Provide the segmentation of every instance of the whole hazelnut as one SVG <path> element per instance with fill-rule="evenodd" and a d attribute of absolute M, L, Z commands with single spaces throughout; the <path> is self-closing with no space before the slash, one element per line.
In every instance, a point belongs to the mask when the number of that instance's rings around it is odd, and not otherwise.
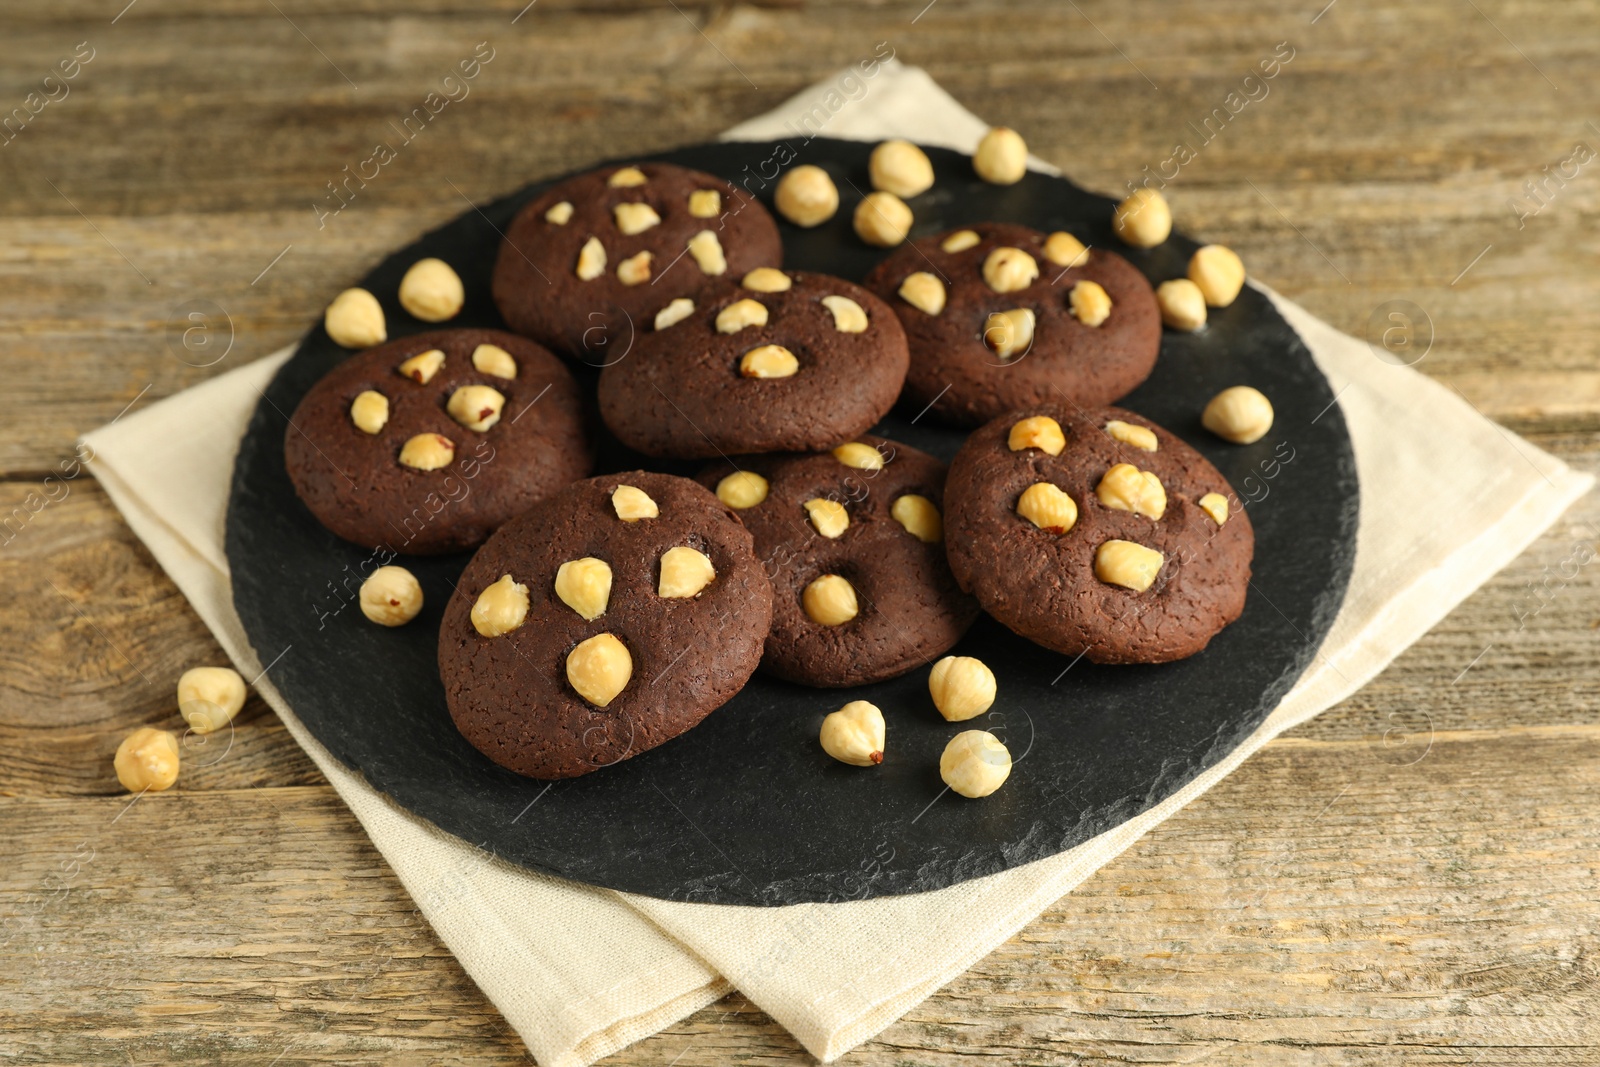
<path fill-rule="evenodd" d="M 853 217 L 853 225 L 856 233 L 865 243 L 879 247 L 893 247 L 905 241 L 913 222 L 912 209 L 892 193 L 878 191 L 869 194 L 857 205 Z"/>
<path fill-rule="evenodd" d="M 934 171 L 928 156 L 917 146 L 906 140 L 890 140 L 880 143 L 873 151 L 869 159 L 869 176 L 874 189 L 886 191 L 902 198 L 914 197 L 934 185 Z"/>
<path fill-rule="evenodd" d="M 885 721 L 879 708 L 867 701 L 856 700 L 823 718 L 819 739 L 823 750 L 836 760 L 855 766 L 875 766 L 883 762 L 886 737 Z"/>
<path fill-rule="evenodd" d="M 372 293 L 360 288 L 350 288 L 340 293 L 326 310 L 324 324 L 329 337 L 342 347 L 356 349 L 372 347 L 386 340 L 386 324 L 382 307 Z"/>
<path fill-rule="evenodd" d="M 1116 207 L 1113 217 L 1113 229 L 1122 240 L 1135 247 L 1148 248 L 1161 244 L 1171 234 L 1172 218 L 1170 208 L 1162 194 L 1157 190 L 1145 187 L 1134 191 Z"/>
<path fill-rule="evenodd" d="M 174 734 L 149 727 L 142 727 L 127 736 L 119 745 L 114 758 L 114 768 L 119 782 L 131 792 L 162 791 L 172 786 L 178 777 L 180 757 L 179 746 Z"/>
<path fill-rule="evenodd" d="M 247 693 L 244 680 L 234 669 L 222 667 L 201 667 L 188 670 L 181 677 L 177 686 L 177 700 L 180 713 L 193 731 L 200 734 L 212 732 L 231 722 L 244 705 Z"/>
<path fill-rule="evenodd" d="M 1028 151 L 1025 141 L 1015 130 L 1003 126 L 990 128 L 980 141 L 973 156 L 974 170 L 982 180 L 995 184 L 1008 185 L 1020 181 L 1026 171 Z"/>
<path fill-rule="evenodd" d="M 1251 444 L 1263 437 L 1271 428 L 1274 418 L 1273 406 L 1265 395 L 1250 386 L 1235 386 L 1218 393 L 1206 406 L 1202 414 L 1202 426 L 1228 441 L 1240 444 Z"/>
<path fill-rule="evenodd" d="M 809 164 L 791 168 L 780 181 L 775 192 L 775 205 L 780 214 L 796 225 L 807 228 L 817 226 L 831 218 L 837 211 L 839 204 L 838 190 L 831 178 L 822 168 Z"/>
<path fill-rule="evenodd" d="M 430 257 L 415 262 L 405 273 L 399 286 L 399 299 L 402 306 L 415 318 L 432 323 L 447 321 L 459 313 L 464 305 L 464 289 L 462 281 L 455 271 L 441 259 Z"/>
<path fill-rule="evenodd" d="M 362 613 L 370 621 L 389 627 L 396 627 L 411 621 L 422 609 L 424 601 L 423 592 L 416 577 L 404 567 L 390 565 L 377 568 L 363 581 L 359 593 L 359 602 Z"/>
<path fill-rule="evenodd" d="M 940 759 L 941 779 L 954 791 L 968 798 L 980 798 L 992 794 L 1008 779 L 1013 761 L 1006 746 L 993 734 L 983 730 L 968 730 L 957 734 L 947 745 Z"/>
<path fill-rule="evenodd" d="M 982 714 L 990 708 L 995 700 L 997 687 L 995 676 L 985 663 L 975 658 L 960 656 L 945 656 L 935 664 L 929 676 L 929 692 L 937 709 L 947 721 L 965 721 Z"/>

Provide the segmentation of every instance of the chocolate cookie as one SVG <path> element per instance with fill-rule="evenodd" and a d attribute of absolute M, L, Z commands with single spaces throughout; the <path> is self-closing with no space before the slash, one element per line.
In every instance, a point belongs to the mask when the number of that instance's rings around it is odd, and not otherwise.
<path fill-rule="evenodd" d="M 889 411 L 899 394 L 908 364 L 905 335 L 896 317 L 882 301 L 857 285 L 830 276 L 763 268 L 739 280 L 715 281 L 689 297 L 662 300 L 628 357 L 605 368 L 599 382 L 600 412 L 615 436 L 646 455 L 693 458 L 783 450 L 812 451 L 830 448 L 867 430 Z"/>
<path fill-rule="evenodd" d="M 740 690 L 758 665 L 771 614 L 772 593 L 746 528 L 709 492 L 687 478 L 635 471 L 579 481 L 502 527 L 468 563 L 444 612 L 439 639 L 439 665 L 451 717 L 465 738 L 492 760 L 520 774 L 543 779 L 577 777 L 649 750 L 688 730 Z"/>
<path fill-rule="evenodd" d="M 353 355 L 318 380 L 297 406 L 284 439 L 285 462 L 298 496 L 325 527 L 347 541 L 413 555 L 438 554 L 476 546 L 510 517 L 590 471 L 592 459 L 576 383 L 564 365 L 541 346 L 501 331 L 461 329 L 415 334 Z"/>
<path fill-rule="evenodd" d="M 878 682 L 920 667 L 952 648 L 978 615 L 977 604 L 959 590 L 946 562 L 941 519 L 946 466 L 932 456 L 882 438 L 864 437 L 822 454 L 749 456 L 707 467 L 698 478 L 738 513 L 751 532 L 774 586 L 773 618 L 761 666 L 779 677 L 813 686 L 840 687 Z"/>
<path fill-rule="evenodd" d="M 643 163 L 636 166 L 606 167 L 560 182 L 521 210 L 513 221 L 500 248 L 492 282 L 494 301 L 511 328 L 571 357 L 601 367 L 624 357 L 658 308 L 716 278 L 737 279 L 755 267 L 780 265 L 782 249 L 776 223 L 748 192 L 714 175 L 664 163 Z"/>
<path fill-rule="evenodd" d="M 1161 317 L 1151 286 L 1139 270 L 1116 253 L 1085 247 L 1065 231 L 1049 235 L 1017 224 L 984 223 L 912 242 L 882 261 L 864 283 L 892 305 L 906 329 L 912 360 L 906 383 L 907 398 L 952 422 L 971 426 L 1023 406 L 1062 401 L 1090 407 L 1109 403 L 1131 391 L 1149 376 L 1159 352 Z"/>
<path fill-rule="evenodd" d="M 949 563 L 957 578 L 1001 624 L 1045 647 L 1100 663 L 1153 663 L 1180 659 L 1196 653 L 1243 611 L 1254 544 L 1251 522 L 1221 473 L 1183 441 L 1140 416 L 1116 408 L 1082 409 L 1042 404 L 1007 414 L 974 431 L 953 461 L 947 487 Z"/>

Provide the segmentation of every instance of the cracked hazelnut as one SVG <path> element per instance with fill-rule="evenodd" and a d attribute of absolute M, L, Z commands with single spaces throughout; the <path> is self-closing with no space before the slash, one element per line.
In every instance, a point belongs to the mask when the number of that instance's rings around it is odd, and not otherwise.
<path fill-rule="evenodd" d="M 990 128 L 980 141 L 973 156 L 973 168 L 980 178 L 994 184 L 1007 185 L 1016 183 L 1025 175 L 1028 151 L 1025 141 L 1016 131 L 1003 126 Z"/>
<path fill-rule="evenodd" d="M 752 349 L 744 354 L 739 365 L 741 375 L 747 378 L 770 379 L 790 377 L 797 373 L 799 366 L 797 359 L 790 350 L 781 345 L 769 344 Z"/>
<path fill-rule="evenodd" d="M 766 499 L 769 491 L 769 483 L 763 476 L 751 471 L 736 471 L 721 479 L 716 488 L 716 495 L 724 504 L 736 509 L 747 509 L 758 505 Z"/>
<path fill-rule="evenodd" d="M 555 225 L 566 225 L 572 217 L 575 209 L 572 203 L 568 201 L 563 201 L 554 205 L 546 211 L 544 216 L 547 221 Z"/>
<path fill-rule="evenodd" d="M 508 380 L 514 380 L 517 376 L 517 366 L 513 357 L 504 349 L 496 345 L 486 343 L 477 345 L 470 358 L 474 368 L 482 373 Z"/>
<path fill-rule="evenodd" d="M 682 321 L 694 312 L 694 302 L 686 296 L 674 299 L 657 313 L 654 320 L 654 326 L 656 330 L 663 330 Z"/>
<path fill-rule="evenodd" d="M 994 793 L 1008 779 L 1013 761 L 1006 746 L 992 733 L 980 730 L 968 730 L 957 734 L 947 745 L 940 759 L 940 777 L 952 790 L 968 798 L 981 798 Z"/>
<path fill-rule="evenodd" d="M 1135 247 L 1148 248 L 1161 244 L 1170 235 L 1172 224 L 1170 208 L 1160 192 L 1147 187 L 1136 190 L 1116 206 L 1113 217 L 1113 229 L 1124 242 Z"/>
<path fill-rule="evenodd" d="M 982 275 L 987 285 L 997 293 L 1014 292 L 1028 287 L 1039 277 L 1038 264 L 1031 255 L 1021 249 L 1010 247 L 999 247 L 989 252 L 982 266 Z"/>
<path fill-rule="evenodd" d="M 768 321 L 768 309 L 761 303 L 753 299 L 745 298 L 728 305 L 719 312 L 715 321 L 717 332 L 724 334 L 732 334 L 751 326 L 765 326 Z"/>
<path fill-rule="evenodd" d="M 805 228 L 815 227 L 831 218 L 837 211 L 839 204 L 838 190 L 831 178 L 822 168 L 808 164 L 793 168 L 781 179 L 775 192 L 775 206 L 784 217 L 796 225 Z"/>
<path fill-rule="evenodd" d="M 1106 290 L 1097 283 L 1089 280 L 1079 280 L 1069 292 L 1069 304 L 1073 315 L 1084 325 L 1090 327 L 1098 327 L 1106 321 L 1112 309 L 1112 303 Z"/>
<path fill-rule="evenodd" d="M 1158 440 L 1153 430 L 1119 420 L 1109 420 L 1103 428 L 1112 437 L 1120 442 L 1145 451 L 1153 452 L 1158 450 Z"/>
<path fill-rule="evenodd" d="M 612 492 L 611 501 L 618 518 L 624 521 L 631 522 L 658 517 L 659 509 L 654 500 L 645 492 L 633 486 L 627 485 L 618 485 Z"/>
<path fill-rule="evenodd" d="M 929 315 L 938 316 L 942 311 L 946 302 L 946 289 L 944 283 L 936 276 L 928 272 L 918 271 L 907 276 L 898 289 L 898 295 L 908 303 Z"/>
<path fill-rule="evenodd" d="M 455 448 L 454 443 L 448 438 L 436 433 L 422 433 L 409 438 L 402 447 L 398 460 L 401 465 L 420 471 L 434 471 L 449 465 L 453 460 Z"/>
<path fill-rule="evenodd" d="M 743 278 L 741 282 L 742 287 L 755 291 L 769 293 L 787 291 L 792 287 L 792 281 L 787 274 L 775 268 L 761 267 L 749 271 Z"/>
<path fill-rule="evenodd" d="M 587 621 L 592 621 L 604 614 L 608 606 L 613 579 L 612 570 L 606 562 L 593 556 L 563 562 L 558 569 L 554 582 L 555 593 L 562 602 Z"/>
<path fill-rule="evenodd" d="M 661 220 L 655 209 L 648 204 L 640 202 L 629 202 L 613 205 L 613 213 L 616 226 L 623 235 L 632 236 L 642 233 L 659 224 Z"/>
<path fill-rule="evenodd" d="M 1096 496 L 1102 505 L 1109 508 L 1133 512 L 1157 521 L 1164 515 L 1167 499 L 1164 487 L 1155 473 L 1140 470 L 1131 464 L 1122 463 L 1112 466 L 1103 476 L 1096 489 Z"/>
<path fill-rule="evenodd" d="M 470 618 L 476 631 L 484 637 L 498 637 L 514 630 L 522 625 L 529 611 L 530 599 L 527 586 L 516 582 L 508 573 L 484 589 L 475 602 L 470 612 Z"/>
<path fill-rule="evenodd" d="M 424 601 L 423 592 L 416 577 L 404 567 L 390 565 L 377 568 L 370 573 L 360 587 L 359 602 L 362 613 L 370 621 L 389 627 L 396 627 L 411 621 L 422 609 Z"/>
<path fill-rule="evenodd" d="M 359 430 L 370 435 L 375 435 L 383 429 L 389 419 L 389 402 L 383 394 L 373 390 L 365 390 L 356 396 L 350 407 L 350 415 L 352 422 Z"/>
<path fill-rule="evenodd" d="M 1065 435 L 1059 423 L 1050 416 L 1032 416 L 1020 420 L 1011 427 L 1008 436 L 1008 446 L 1011 451 L 1019 451 L 1029 448 L 1038 448 L 1050 455 L 1059 455 L 1065 446 Z"/>
<path fill-rule="evenodd" d="M 648 281 L 651 276 L 651 263 L 654 257 L 650 251 L 642 251 L 618 263 L 616 275 L 620 282 L 627 286 L 635 286 Z"/>
<path fill-rule="evenodd" d="M 913 214 L 909 206 L 892 193 L 879 191 L 868 194 L 857 206 L 853 216 L 853 226 L 858 236 L 866 243 L 878 247 L 894 247 L 904 241 L 913 223 Z"/>
<path fill-rule="evenodd" d="M 844 624 L 855 618 L 859 611 L 856 593 L 852 585 L 843 577 L 833 574 L 825 574 L 810 582 L 803 591 L 802 600 L 804 611 L 811 620 L 822 625 L 835 626 Z"/>
<path fill-rule="evenodd" d="M 712 189 L 698 189 L 691 193 L 688 200 L 688 208 L 691 216 L 699 218 L 715 218 L 721 213 L 721 195 L 719 191 Z"/>
<path fill-rule="evenodd" d="M 243 707 L 247 694 L 245 682 L 234 669 L 223 667 L 200 667 L 187 670 L 177 683 L 177 700 L 180 713 L 195 733 L 204 734 L 217 730 L 231 722 Z M 366 610 L 364 583 L 361 607 Z M 417 595 L 420 608 L 420 589 Z"/>
<path fill-rule="evenodd" d="M 714 231 L 702 230 L 689 239 L 687 245 L 689 253 L 703 273 L 707 275 L 720 275 L 726 272 L 727 264 L 719 239 Z"/>
<path fill-rule="evenodd" d="M 840 462 L 853 468 L 867 470 L 882 470 L 885 465 L 885 458 L 879 450 L 863 442 L 847 442 L 831 450 L 831 454 Z"/>
<path fill-rule="evenodd" d="M 1089 250 L 1080 240 L 1073 235 L 1064 231 L 1057 231 L 1050 234 L 1044 243 L 1043 252 L 1046 259 L 1053 264 L 1065 268 L 1084 267 L 1089 259 Z"/>
<path fill-rule="evenodd" d="M 658 596 L 665 598 L 693 598 L 704 590 L 716 577 L 712 561 L 703 553 L 688 546 L 675 546 L 667 550 L 661 557 Z"/>
<path fill-rule="evenodd" d="M 1246 276 L 1245 268 L 1239 256 L 1225 245 L 1205 245 L 1197 250 L 1190 259 L 1187 270 L 1188 277 L 1200 290 L 1207 305 L 1220 308 L 1230 306 L 1241 292 Z"/>
<path fill-rule="evenodd" d="M 1202 414 L 1202 426 L 1232 443 L 1247 444 L 1257 441 L 1269 431 L 1273 423 L 1274 413 L 1270 402 L 1259 390 L 1246 386 L 1235 386 L 1218 393 L 1206 406 Z"/>
<path fill-rule="evenodd" d="M 1094 570 L 1096 577 L 1103 582 L 1124 587 L 1136 592 L 1144 592 L 1154 583 L 1164 562 L 1164 554 L 1133 542 L 1114 539 L 1102 543 L 1096 551 Z"/>
<path fill-rule="evenodd" d="M 1170 328 L 1187 332 L 1195 332 L 1205 326 L 1207 320 L 1206 301 L 1198 285 L 1188 278 L 1164 281 L 1157 289 L 1157 298 L 1163 323 Z"/>
<path fill-rule="evenodd" d="M 329 337 L 342 347 L 355 349 L 371 347 L 386 340 L 386 326 L 384 313 L 376 297 L 365 289 L 351 288 L 340 293 L 328 307 L 325 313 L 324 325 Z"/>
<path fill-rule="evenodd" d="M 973 247 L 980 243 L 981 237 L 977 232 L 970 229 L 963 229 L 950 234 L 943 239 L 940 246 L 945 253 L 956 253 Z"/>
<path fill-rule="evenodd" d="M 580 250 L 574 272 L 578 278 L 585 281 L 596 279 L 604 273 L 607 263 L 606 251 L 598 238 L 590 236 Z"/>
<path fill-rule="evenodd" d="M 947 721 L 966 721 L 984 713 L 991 707 L 996 697 L 997 685 L 993 672 L 981 661 L 975 658 L 962 656 L 945 656 L 934 665 L 928 680 L 929 691 L 936 708 Z"/>
<path fill-rule="evenodd" d="M 984 342 L 1001 360 L 1008 360 L 1027 353 L 1033 341 L 1035 325 L 1035 314 L 1031 309 L 1019 308 L 1001 312 L 991 313 L 985 321 Z"/>
<path fill-rule="evenodd" d="M 1030 485 L 1020 496 L 1016 508 L 1017 514 L 1047 532 L 1060 535 L 1070 531 L 1075 525 L 1078 515 L 1077 506 L 1069 495 L 1051 483 L 1040 482 Z"/>
<path fill-rule="evenodd" d="M 445 353 L 438 349 L 431 349 L 408 358 L 399 365 L 398 370 L 401 375 L 420 384 L 428 384 L 443 366 L 446 360 Z"/>
<path fill-rule="evenodd" d="M 926 497 L 915 494 L 905 494 L 895 499 L 892 504 L 890 514 L 907 532 L 923 543 L 936 543 L 942 540 L 942 517 L 936 505 Z"/>
<path fill-rule="evenodd" d="M 1227 521 L 1230 511 L 1227 498 L 1215 492 L 1203 495 L 1198 501 L 1198 505 L 1218 526 L 1222 526 Z"/>
<path fill-rule="evenodd" d="M 849 526 L 849 515 L 844 506 L 836 501 L 823 498 L 814 498 L 804 502 L 804 507 L 816 532 L 825 537 L 835 539 L 842 535 Z"/>
<path fill-rule="evenodd" d="M 868 328 L 869 322 L 866 311 L 856 302 L 850 298 L 840 295 L 830 295 L 822 298 L 821 303 L 832 313 L 835 329 L 840 332 L 851 333 L 862 333 Z"/>
<path fill-rule="evenodd" d="M 466 385 L 453 391 L 447 403 L 447 412 L 457 422 L 465 428 L 478 432 L 485 432 L 500 420 L 505 401 L 504 395 L 494 388 L 483 385 Z"/>
<path fill-rule="evenodd" d="M 647 183 L 648 178 L 641 170 L 633 166 L 625 166 L 613 172 L 608 179 L 608 186 L 615 188 L 622 187 L 635 187 Z"/>
<path fill-rule="evenodd" d="M 398 294 L 401 305 L 415 318 L 432 323 L 446 321 L 460 312 L 464 303 L 464 289 L 461 279 L 448 264 L 438 258 L 430 257 L 418 261 L 409 268 L 401 281 Z"/>
<path fill-rule="evenodd" d="M 925 191 L 934 184 L 934 171 L 928 156 L 917 146 L 906 140 L 888 140 L 877 145 L 869 157 L 869 175 L 873 189 L 882 190 L 903 198 L 913 197 Z"/>
<path fill-rule="evenodd" d="M 625 688 L 632 676 L 633 666 L 631 655 L 621 640 L 608 632 L 590 638 L 577 645 L 568 656 L 566 662 L 567 677 L 574 690 L 586 701 L 598 707 L 606 707 Z"/>
<path fill-rule="evenodd" d="M 179 747 L 175 734 L 150 727 L 141 727 L 126 737 L 119 746 L 114 757 L 114 768 L 119 782 L 131 792 L 162 791 L 172 786 L 178 777 L 180 757 Z"/>
<path fill-rule="evenodd" d="M 886 730 L 885 721 L 879 708 L 867 701 L 857 700 L 824 717 L 819 738 L 822 747 L 827 754 L 837 760 L 855 766 L 872 766 L 882 763 L 884 756 Z"/>

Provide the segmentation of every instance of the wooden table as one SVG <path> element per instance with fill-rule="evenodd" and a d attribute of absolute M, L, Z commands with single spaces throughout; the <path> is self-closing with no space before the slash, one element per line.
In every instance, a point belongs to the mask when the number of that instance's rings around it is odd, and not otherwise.
<path fill-rule="evenodd" d="M 866 7 L 850 0 L 723 7 L 616 0 L 390 5 L 294 0 L 60 0 L 0 14 L 0 114 L 50 98 L 0 146 L 0 516 L 23 516 L 0 534 L 0 843 L 0 1051 L 14 1062 L 526 1062 L 526 1050 L 429 929 L 356 823 L 269 711 L 252 697 L 227 755 L 128 816 L 109 761 L 122 736 L 141 723 L 171 724 L 177 674 L 223 658 L 206 630 L 90 477 L 45 482 L 71 455 L 76 434 L 287 344 L 379 256 L 478 201 L 600 158 L 703 140 L 887 42 L 981 115 L 1013 125 L 1080 182 L 1110 192 L 1155 165 L 1285 40 L 1295 58 L 1186 165 L 1169 191 L 1180 227 L 1238 248 L 1254 274 L 1358 337 L 1388 300 L 1411 300 L 1432 320 L 1433 345 L 1419 366 L 1492 417 L 1581 468 L 1599 470 L 1600 163 L 1572 164 L 1576 144 L 1600 147 L 1595 67 L 1600 11 L 1593 2 L 1462 0 L 1148 3 L 920 0 Z M 851 1062 L 1568 1064 L 1600 1061 L 1600 597 L 1600 567 L 1571 564 L 1595 550 L 1600 504 L 1591 496 L 1359 694 L 1275 743 L 1012 940 L 855 1053 Z M 618 1064 L 804 1063 L 809 1058 L 780 1027 L 735 994 L 613 1058 Z M 317 221 L 328 191 L 481 41 L 494 50 L 465 98 L 443 110 L 338 216 Z M 209 368 L 175 341 L 197 309 L 230 352 Z M 43 81 L 64 60 L 76 78 Z"/>

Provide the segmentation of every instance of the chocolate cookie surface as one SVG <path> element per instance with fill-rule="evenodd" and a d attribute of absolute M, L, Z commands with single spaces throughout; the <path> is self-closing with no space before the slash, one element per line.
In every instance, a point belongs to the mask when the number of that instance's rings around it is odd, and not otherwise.
<path fill-rule="evenodd" d="M 1249 518 L 1221 473 L 1183 441 L 1143 417 L 1112 407 L 1087 410 L 1043 404 L 1004 415 L 974 432 L 954 459 L 946 489 L 949 562 L 959 582 L 1001 623 L 1042 646 L 1099 663 L 1156 663 L 1190 657 L 1243 611 L 1255 541 Z"/>
<path fill-rule="evenodd" d="M 895 442 L 868 436 L 839 447 L 834 454 L 749 456 L 712 465 L 698 478 L 734 507 L 752 535 L 774 589 L 772 624 L 761 666 L 779 677 L 813 686 L 842 687 L 890 679 L 932 661 L 955 644 L 977 617 L 978 604 L 959 590 L 945 560 L 942 526 L 945 466 L 934 457 Z"/>
<path fill-rule="evenodd" d="M 599 382 L 601 416 L 621 440 L 646 455 L 694 458 L 772 451 L 816 451 L 833 447 L 867 430 L 889 411 L 899 394 L 908 364 L 905 334 L 888 305 L 860 286 L 826 275 L 766 268 L 739 279 L 713 282 L 689 297 L 661 301 L 628 357 L 606 367 Z"/>
<path fill-rule="evenodd" d="M 905 328 L 912 357 L 905 392 L 917 406 L 928 405 L 943 419 L 972 426 L 1022 406 L 1064 401 L 1088 407 L 1110 403 L 1134 389 L 1150 374 L 1160 349 L 1161 319 L 1153 290 L 1142 273 L 1118 254 L 1097 248 L 1084 251 L 1076 239 L 1003 223 L 983 223 L 910 242 L 875 267 L 864 283 L 892 306 Z M 1109 298 L 1109 312 L 1098 298 Z"/>
<path fill-rule="evenodd" d="M 357 544 L 418 556 L 474 547 L 510 517 L 590 471 L 593 463 L 577 385 L 563 364 L 541 346 L 498 330 L 456 329 L 411 335 L 353 355 L 333 368 L 308 391 L 294 411 L 283 442 L 286 467 L 299 497 L 328 530 Z"/>
<path fill-rule="evenodd" d="M 490 759 L 520 774 L 548 780 L 583 775 L 653 748 L 688 730 L 739 691 L 759 663 L 771 615 L 771 591 L 747 530 L 709 491 L 686 478 L 636 471 L 579 481 L 501 528 L 469 562 L 443 614 L 438 645 L 439 667 L 450 713 L 461 734 Z"/>
<path fill-rule="evenodd" d="M 717 176 L 666 163 L 641 163 L 636 166 L 600 168 L 560 182 L 517 213 L 500 247 L 492 281 L 493 299 L 510 327 L 570 357 L 601 367 L 624 357 L 658 308 L 716 278 L 738 279 L 755 266 L 779 266 L 783 252 L 776 224 L 764 207 L 742 189 Z"/>

